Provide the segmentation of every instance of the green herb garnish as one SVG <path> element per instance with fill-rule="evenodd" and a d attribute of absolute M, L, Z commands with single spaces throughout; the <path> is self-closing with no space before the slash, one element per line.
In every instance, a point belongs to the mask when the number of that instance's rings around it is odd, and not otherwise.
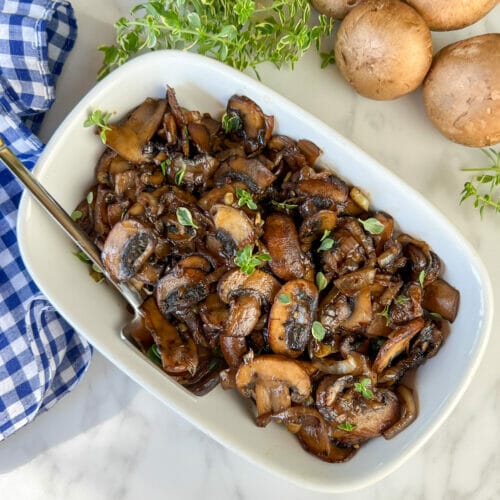
<path fill-rule="evenodd" d="M 339 424 L 337 425 L 338 429 L 349 432 L 353 431 L 357 426 L 350 423 L 351 422 L 346 421 L 345 423 Z"/>
<path fill-rule="evenodd" d="M 319 291 L 321 291 L 327 287 L 328 281 L 325 276 L 323 272 L 318 272 L 316 275 L 315 281 Z"/>
<path fill-rule="evenodd" d="M 408 303 L 410 299 L 407 297 L 403 295 L 399 295 L 394 301 L 395 303 L 399 305 L 403 304 Z"/>
<path fill-rule="evenodd" d="M 108 124 L 110 117 L 111 119 L 112 114 L 108 112 L 102 112 L 99 108 L 90 113 L 84 123 L 84 127 L 89 127 L 96 126 L 99 130 L 99 135 L 103 143 L 106 143 L 106 132 L 112 129 Z"/>
<path fill-rule="evenodd" d="M 183 161 L 180 169 L 176 172 L 174 178 L 176 186 L 181 184 L 183 179 L 186 172 L 187 166 Z"/>
<path fill-rule="evenodd" d="M 363 228 L 371 234 L 375 234 L 376 235 L 381 234 L 384 230 L 384 225 L 377 219 L 373 217 L 365 220 L 359 219 L 360 218 L 356 219 L 362 224 Z"/>
<path fill-rule="evenodd" d="M 354 385 L 354 390 L 357 392 L 361 393 L 363 397 L 367 399 L 371 399 L 373 396 L 373 392 L 368 388 L 371 384 L 371 380 L 368 378 L 364 378 L 359 382 L 355 382 Z"/>
<path fill-rule="evenodd" d="M 481 168 L 464 168 L 463 171 L 477 173 L 471 180 L 465 183 L 461 195 L 462 195 L 460 203 L 472 197 L 474 208 L 478 208 L 482 218 L 485 208 L 492 208 L 496 213 L 500 212 L 500 194 L 498 188 L 500 184 L 500 151 L 496 151 L 492 148 L 481 150 L 488 158 L 491 162 L 491 165 Z"/>
<path fill-rule="evenodd" d="M 227 134 L 237 131 L 241 125 L 241 120 L 237 114 L 230 112 L 232 113 L 224 113 L 221 119 L 221 123 L 224 131 Z"/>
<path fill-rule="evenodd" d="M 238 206 L 242 208 L 245 204 L 249 209 L 253 210 L 257 210 L 257 205 L 254 201 L 251 194 L 247 191 L 243 189 L 239 188 L 236 189 L 236 194 L 238 198 Z"/>
<path fill-rule="evenodd" d="M 312 325 L 312 327 L 311 331 L 313 336 L 316 340 L 321 341 L 325 338 L 326 331 L 323 325 L 318 321 L 314 321 Z"/>
<path fill-rule="evenodd" d="M 330 230 L 325 230 L 320 240 L 321 243 L 318 249 L 318 252 L 329 250 L 333 247 L 334 243 L 334 239 L 330 238 L 329 236 L 331 232 Z"/>
<path fill-rule="evenodd" d="M 298 205 L 296 204 L 292 204 L 284 202 L 278 202 L 274 200 L 272 200 L 272 205 L 274 205 L 276 207 L 284 210 L 289 209 L 294 209 L 298 207 Z"/>
<path fill-rule="evenodd" d="M 387 304 L 384 308 L 382 312 L 378 313 L 380 315 L 384 317 L 386 321 L 386 326 L 390 324 L 390 320 L 391 320 L 389 312 L 389 304 Z"/>
<path fill-rule="evenodd" d="M 104 56 L 103 64 L 98 73 L 99 80 L 140 51 L 166 49 L 192 50 L 219 60 L 242 71 L 251 67 L 258 76 L 256 67 L 264 62 L 270 62 L 278 67 L 293 66 L 312 45 L 319 51 L 322 40 L 329 40 L 335 23 L 333 19 L 323 15 L 312 15 L 309 0 L 273 0 L 262 2 L 251 0 L 174 0 L 152 1 L 137 4 L 132 10 L 130 19 L 122 17 L 115 22 L 116 34 L 115 45 L 99 47 Z"/>
<path fill-rule="evenodd" d="M 178 222 L 184 226 L 192 227 L 195 229 L 199 229 L 199 226 L 196 225 L 193 220 L 191 212 L 186 208 L 184 207 L 180 207 L 176 209 L 176 214 Z"/>
<path fill-rule="evenodd" d="M 86 200 L 89 205 L 92 204 L 94 197 L 93 193 L 91 190 L 87 195 Z"/>
<path fill-rule="evenodd" d="M 250 276 L 260 264 L 271 261 L 272 259 L 270 255 L 265 253 L 258 253 L 253 256 L 253 249 L 252 245 L 248 244 L 243 249 L 236 251 L 236 256 L 234 260 L 235 264 L 244 272 Z"/>
<path fill-rule="evenodd" d="M 87 263 L 91 262 L 90 258 L 86 255 L 86 253 L 80 250 L 81 251 L 74 252 L 74 255 L 81 261 L 85 263 Z"/>
<path fill-rule="evenodd" d="M 81 211 L 77 210 L 76 210 L 72 212 L 70 216 L 73 221 L 76 221 L 82 218 L 83 214 Z"/>
<path fill-rule="evenodd" d="M 433 317 L 437 319 L 443 319 L 442 315 L 436 312 L 430 312 L 429 314 Z"/>
<path fill-rule="evenodd" d="M 419 274 L 418 278 L 419 284 L 420 282 L 421 287 L 424 287 L 424 283 L 426 275 L 426 274 L 425 270 L 422 270 Z"/>
<path fill-rule="evenodd" d="M 146 354 L 148 358 L 154 362 L 156 364 L 161 367 L 162 365 L 161 359 L 161 355 L 156 344 L 153 344 L 148 350 Z"/>
<path fill-rule="evenodd" d="M 165 159 L 167 160 L 163 160 L 160 164 L 160 167 L 163 175 L 165 178 L 166 174 L 167 166 L 171 165 L 171 163 L 172 163 L 170 159 Z"/>
<path fill-rule="evenodd" d="M 284 304 L 289 304 L 291 303 L 291 299 L 289 295 L 287 294 L 284 293 L 280 294 L 278 298 L 281 303 Z"/>
<path fill-rule="evenodd" d="M 322 52 L 320 53 L 321 63 L 321 68 L 323 69 L 330 65 L 336 64 L 335 63 L 335 56 L 333 48 L 331 51 L 327 52 Z"/>

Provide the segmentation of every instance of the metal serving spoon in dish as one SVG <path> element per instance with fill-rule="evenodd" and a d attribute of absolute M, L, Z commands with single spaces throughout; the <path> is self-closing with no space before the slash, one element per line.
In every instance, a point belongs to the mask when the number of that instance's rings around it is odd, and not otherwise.
<path fill-rule="evenodd" d="M 121 333 L 122 338 L 134 346 L 136 351 L 136 344 L 130 333 L 142 321 L 143 315 L 141 309 L 143 300 L 136 291 L 126 284 L 115 280 L 103 265 L 100 252 L 83 231 L 78 227 L 67 213 L 61 206 L 12 152 L 0 136 L 0 159 L 20 182 L 26 187 L 38 202 L 62 228 L 71 239 L 89 258 L 101 271 L 104 276 L 116 289 L 133 309 L 134 317 L 131 322 L 123 327 Z"/>

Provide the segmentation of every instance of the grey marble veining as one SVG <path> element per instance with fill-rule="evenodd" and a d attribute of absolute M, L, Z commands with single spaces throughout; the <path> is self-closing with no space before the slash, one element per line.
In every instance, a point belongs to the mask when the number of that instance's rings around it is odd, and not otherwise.
<path fill-rule="evenodd" d="M 483 500 L 500 498 L 500 343 L 498 328 L 495 324 L 483 362 L 460 403 L 441 428 L 426 445 L 394 473 L 367 489 L 343 495 L 327 495 L 303 490 L 249 463 L 215 442 L 148 394 L 97 353 L 86 377 L 75 391 L 32 424 L 0 445 L 0 497 L 4 500 L 82 500 L 191 499 L 208 498 L 249 500 L 256 498 L 376 500 L 404 499 Z M 354 142 L 431 200 L 458 228 L 479 252 L 490 273 L 495 288 L 496 308 L 500 307 L 500 267 L 497 260 L 500 243 L 500 215 L 486 214 L 482 221 L 468 203 L 459 206 L 459 194 L 468 176 L 460 168 L 485 162 L 481 151 L 454 144 L 442 137 L 426 119 L 420 91 L 392 102 L 375 102 L 356 95 L 340 77 L 334 67 L 321 71 L 317 57 L 312 52 L 297 67 L 294 73 L 265 67 L 260 71 L 263 82 L 314 114 Z M 102 58 L 95 46 L 111 42 L 113 32 L 111 24 L 135 3 L 128 0 L 73 0 L 79 23 L 79 38 L 58 85 L 58 98 L 45 123 L 43 133 L 46 140 L 71 108 L 91 87 Z M 500 7 L 484 20 L 462 31 L 434 34 L 435 48 L 472 35 L 500 30 Z"/>

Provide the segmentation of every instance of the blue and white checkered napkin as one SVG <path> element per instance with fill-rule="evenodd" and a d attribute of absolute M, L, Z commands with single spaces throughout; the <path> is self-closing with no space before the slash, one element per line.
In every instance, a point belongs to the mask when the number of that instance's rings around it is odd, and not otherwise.
<path fill-rule="evenodd" d="M 0 441 L 33 419 L 41 411 L 46 410 L 75 386 L 86 370 L 91 356 L 91 347 L 76 334 L 39 291 L 25 269 L 20 257 L 16 239 L 16 219 L 22 188 L 5 167 L 0 162 Z M 71 5 L 64 1 L 34 0 L 0 0 L 0 134 L 11 149 L 30 169 L 34 166 L 44 146 L 35 135 L 47 110 L 54 100 L 55 82 L 62 69 L 66 56 L 73 47 L 76 35 L 76 23 Z"/>

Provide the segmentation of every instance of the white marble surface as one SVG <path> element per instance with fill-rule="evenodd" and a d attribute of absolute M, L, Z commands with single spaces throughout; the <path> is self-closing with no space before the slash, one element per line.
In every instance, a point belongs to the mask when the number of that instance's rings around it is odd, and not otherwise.
<path fill-rule="evenodd" d="M 96 352 L 91 367 L 80 386 L 51 410 L 0 445 L 0 498 L 5 499 L 35 499 L 46 500 L 167 498 L 174 499 L 209 498 L 245 500 L 255 498 L 319 499 L 337 496 L 309 492 L 275 477 L 248 463 L 203 434 L 136 385 Z M 481 151 L 454 144 L 443 138 L 427 121 L 420 91 L 393 102 L 376 102 L 357 96 L 341 79 L 334 66 L 322 71 L 313 53 L 299 64 L 294 72 L 263 68 L 261 74 L 263 82 L 310 111 L 353 141 L 428 197 L 458 228 L 480 253 L 490 273 L 495 289 L 495 306 L 500 307 L 500 267 L 498 263 L 498 249 L 500 245 L 500 215 L 487 214 L 482 221 L 469 204 L 458 205 L 459 195 L 467 176 L 460 168 L 485 163 Z M 337 497 L 345 499 L 500 499 L 500 337 L 496 324 L 484 360 L 458 407 L 429 443 L 393 474 L 367 489 Z M 131 0 L 73 0 L 79 23 L 78 42 L 66 65 L 58 87 L 57 100 L 44 125 L 44 139 L 48 138 L 67 112 L 92 85 L 101 58 L 95 46 L 111 42 L 113 34 L 112 22 L 132 5 Z M 434 35 L 435 49 L 475 34 L 500 31 L 500 6 L 485 19 L 464 30 Z"/>

